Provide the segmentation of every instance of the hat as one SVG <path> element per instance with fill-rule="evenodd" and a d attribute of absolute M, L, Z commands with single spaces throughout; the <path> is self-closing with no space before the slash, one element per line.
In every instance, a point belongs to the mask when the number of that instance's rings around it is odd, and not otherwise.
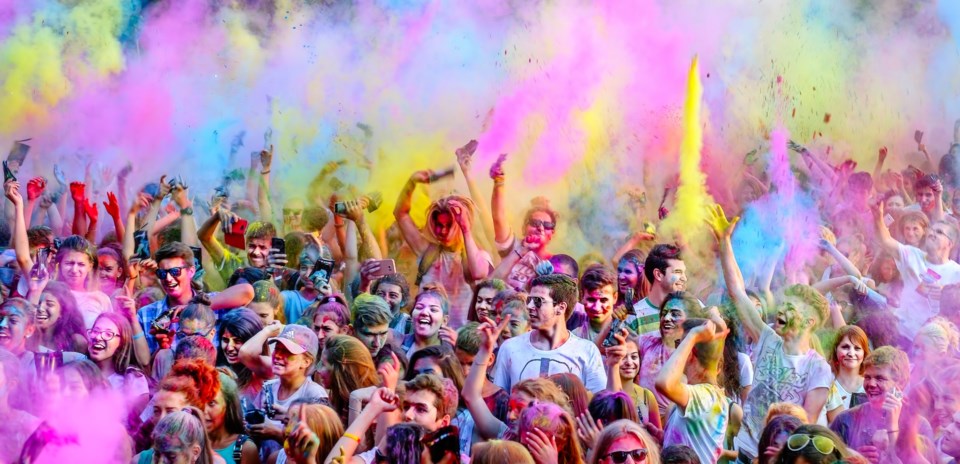
<path fill-rule="evenodd" d="M 317 335 L 311 329 L 301 325 L 290 324 L 285 326 L 282 332 L 277 337 L 269 338 L 268 343 L 273 343 L 278 342 L 284 345 L 290 353 L 295 354 L 309 353 L 316 359 L 319 347 L 319 341 Z"/>

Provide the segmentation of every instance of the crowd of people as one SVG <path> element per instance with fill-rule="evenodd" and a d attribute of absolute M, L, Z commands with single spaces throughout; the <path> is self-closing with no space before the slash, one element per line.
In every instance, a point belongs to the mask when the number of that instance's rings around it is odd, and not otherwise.
<path fill-rule="evenodd" d="M 377 193 L 342 199 L 329 192 L 339 163 L 328 163 L 300 197 L 289 197 L 276 214 L 271 189 L 272 146 L 253 158 L 245 183 L 226 181 L 207 201 L 191 194 L 184 178 L 163 176 L 144 186 L 128 186 L 129 168 L 120 171 L 111 192 L 102 200 L 56 167 L 53 181 L 30 174 L 13 159 L 4 187 L 6 221 L 0 221 L 0 291 L 0 462 L 38 462 L 84 443 L 90 435 L 57 417 L 90 402 L 104 415 L 80 419 L 83 427 L 124 432 L 73 462 L 198 463 L 537 463 L 954 463 L 960 453 L 960 263 L 958 140 L 938 159 L 927 154 L 905 170 L 884 169 L 885 149 L 872 173 L 793 144 L 804 191 L 815 200 L 821 217 L 820 251 L 797 270 L 783 266 L 790 243 L 769 251 L 771 263 L 753 276 L 740 270 L 734 239 L 739 213 L 772 188 L 764 172 L 748 166 L 739 202 L 713 206 L 703 214 L 714 243 L 696 244 L 657 236 L 654 225 L 671 214 L 667 206 L 648 219 L 653 224 L 625 238 L 616 255 L 572 257 L 550 244 L 562 231 L 559 214 L 545 198 L 533 198 L 523 217 L 512 217 L 502 156 L 489 170 L 493 192 L 481 192 L 472 170 L 475 141 L 455 151 L 469 194 L 434 195 L 425 211 L 416 211 L 414 196 L 422 186 L 443 181 L 451 172 L 415 171 L 399 192 L 390 227 L 372 228 L 367 218 L 383 201 Z M 687 272 L 685 257 L 708 254 L 718 265 L 714 282 L 691 282 L 701 272 Z M 99 226 L 101 209 L 111 219 Z"/>

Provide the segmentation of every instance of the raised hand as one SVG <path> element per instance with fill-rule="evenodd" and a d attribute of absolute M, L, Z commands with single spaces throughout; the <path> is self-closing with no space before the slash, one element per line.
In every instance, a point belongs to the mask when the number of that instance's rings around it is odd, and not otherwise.
<path fill-rule="evenodd" d="M 489 175 L 491 179 L 501 178 L 505 176 L 505 173 L 503 169 L 503 165 L 508 155 L 504 153 L 499 155 L 497 159 L 490 168 Z"/>
<path fill-rule="evenodd" d="M 706 221 L 718 241 L 722 241 L 732 236 L 736 224 L 739 220 L 739 217 L 736 217 L 731 220 L 727 218 L 721 206 L 716 204 L 708 208 L 708 217 Z"/>
<path fill-rule="evenodd" d="M 182 183 L 177 183 L 172 189 L 172 195 L 171 197 L 175 204 L 181 209 L 187 208 L 193 205 L 188 194 L 188 186 Z"/>
<path fill-rule="evenodd" d="M 549 435 L 540 429 L 536 428 L 532 431 L 527 433 L 524 442 L 527 446 L 536 464 L 554 464 L 558 463 L 558 456 L 559 454 L 555 436 Z"/>
<path fill-rule="evenodd" d="M 102 203 L 105 209 L 105 210 L 110 217 L 116 220 L 120 218 L 120 207 L 116 195 L 112 192 L 107 192 L 108 201 Z"/>
<path fill-rule="evenodd" d="M 274 153 L 274 149 L 273 145 L 270 145 L 269 150 L 262 150 L 259 154 L 259 158 L 263 171 L 269 171 L 271 166 Z"/>
<path fill-rule="evenodd" d="M 317 456 L 319 449 L 320 441 L 317 435 L 308 425 L 305 414 L 306 408 L 301 406 L 299 409 L 299 416 L 297 424 L 291 431 L 284 441 L 284 448 L 291 459 L 296 463 L 315 463 L 319 461 Z"/>
<path fill-rule="evenodd" d="M 499 324 L 495 324 L 491 319 L 485 317 L 478 329 L 481 343 L 480 344 L 481 349 L 485 349 L 489 353 L 493 353 L 497 341 L 509 323 L 512 315 L 508 314 L 503 317 Z"/>
<path fill-rule="evenodd" d="M 45 189 L 46 185 L 46 180 L 42 177 L 35 177 L 28 182 L 27 186 L 28 200 L 33 201 L 40 197 L 43 193 Z"/>
<path fill-rule="evenodd" d="M 96 202 L 91 202 L 87 199 L 85 199 L 83 204 L 84 206 L 84 210 L 89 219 L 93 222 L 97 222 L 99 216 Z"/>
<path fill-rule="evenodd" d="M 441 342 L 449 344 L 452 348 L 456 346 L 457 336 L 457 331 L 443 324 L 439 329 L 438 335 L 441 341 Z"/>
<path fill-rule="evenodd" d="M 577 435 L 588 449 L 594 449 L 597 439 L 603 428 L 602 422 L 598 419 L 594 420 L 589 411 L 583 411 L 585 412 L 576 418 L 577 430 Z"/>
<path fill-rule="evenodd" d="M 417 171 L 413 173 L 410 177 L 409 181 L 415 183 L 419 183 L 426 184 L 430 183 L 430 171 L 426 170 L 420 170 L 422 171 Z"/>
<path fill-rule="evenodd" d="M 371 395 L 368 403 L 368 407 L 376 408 L 381 412 L 390 412 L 399 408 L 399 397 L 396 392 L 388 388 L 380 387 Z"/>
<path fill-rule="evenodd" d="M 64 173 L 60 166 L 55 164 L 53 169 L 55 178 L 62 188 L 67 186 L 67 184 Z"/>
<path fill-rule="evenodd" d="M 154 198 L 154 201 L 161 201 L 172 191 L 172 187 L 167 181 L 167 175 L 162 175 L 160 179 L 159 186 L 159 192 L 156 198 Z"/>
<path fill-rule="evenodd" d="M 127 178 L 131 172 L 132 172 L 133 168 L 132 164 L 128 162 L 117 174 L 118 180 L 123 180 Z"/>
<path fill-rule="evenodd" d="M 708 320 L 707 322 L 691 330 L 687 337 L 691 338 L 696 343 L 706 343 L 725 338 L 730 331 L 729 328 L 723 329 L 719 329 L 715 323 L 711 320 Z"/>
<path fill-rule="evenodd" d="M 377 371 L 381 378 L 382 386 L 383 387 L 394 391 L 399 381 L 400 374 L 399 373 L 402 366 L 397 356 L 391 351 L 391 362 L 388 362 L 381 364 Z"/>
<path fill-rule="evenodd" d="M 9 181 L 4 184 L 4 189 L 5 195 L 14 205 L 19 206 L 23 204 L 23 200 L 19 190 L 20 186 L 18 181 Z"/>
<path fill-rule="evenodd" d="M 459 164 L 464 172 L 468 172 L 472 163 L 472 158 L 477 148 L 478 144 L 476 140 L 470 140 L 467 144 L 461 147 L 456 150 L 456 156 Z"/>
<path fill-rule="evenodd" d="M 71 182 L 70 185 L 71 198 L 72 198 L 74 202 L 82 204 L 86 197 L 86 191 L 85 193 L 86 184 L 82 182 Z"/>

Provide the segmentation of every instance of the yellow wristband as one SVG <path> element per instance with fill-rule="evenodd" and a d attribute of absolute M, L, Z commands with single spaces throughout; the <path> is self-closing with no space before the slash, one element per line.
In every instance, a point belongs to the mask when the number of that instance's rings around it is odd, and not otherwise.
<path fill-rule="evenodd" d="M 348 432 L 346 432 L 342 435 L 345 437 L 353 440 L 357 442 L 358 443 L 361 441 L 359 436 L 356 435 Z"/>

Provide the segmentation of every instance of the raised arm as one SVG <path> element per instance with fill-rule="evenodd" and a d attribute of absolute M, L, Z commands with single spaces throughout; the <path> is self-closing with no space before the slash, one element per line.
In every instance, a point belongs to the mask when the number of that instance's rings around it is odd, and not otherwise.
<path fill-rule="evenodd" d="M 410 216 L 410 212 L 412 205 L 412 197 L 417 184 L 422 183 L 429 183 L 429 171 L 418 171 L 413 173 L 401 191 L 398 198 L 394 212 L 394 216 L 397 221 L 401 234 L 406 242 L 417 255 L 419 255 L 426 251 L 429 244 L 422 235 Z"/>
<path fill-rule="evenodd" d="M 485 198 L 480 192 L 470 170 L 472 163 L 472 158 L 477 146 L 476 141 L 472 140 L 466 145 L 456 150 L 456 154 L 461 173 L 467 185 L 471 198 L 476 205 L 479 216 L 483 234 L 487 241 L 492 240 L 495 236 L 493 221 L 491 213 L 486 203 Z M 491 248 L 490 251 L 495 251 L 495 248 Z"/>
<path fill-rule="evenodd" d="M 188 187 L 183 184 L 179 183 L 172 189 L 171 198 L 179 209 L 179 217 L 181 221 L 181 242 L 189 246 L 199 246 L 200 244 L 198 236 L 195 215 L 194 217 L 193 203 L 189 195 Z"/>
<path fill-rule="evenodd" d="M 215 236 L 216 230 L 221 224 L 221 213 L 228 214 L 226 210 L 221 211 L 221 207 L 218 203 L 222 202 L 225 203 L 225 198 L 215 202 L 211 209 L 213 214 L 203 223 L 197 233 L 199 242 L 207 252 L 212 262 L 218 266 L 223 263 L 225 252 L 223 247 Z"/>
<path fill-rule="evenodd" d="M 272 205 L 270 201 L 270 178 L 272 162 L 274 151 L 273 145 L 270 145 L 269 150 L 264 150 L 260 152 L 259 156 L 262 168 L 260 172 L 260 180 L 258 185 L 257 198 L 261 221 L 273 222 L 273 212 Z"/>
<path fill-rule="evenodd" d="M 509 323 L 510 315 L 508 314 L 503 319 L 500 324 L 495 326 L 488 318 L 478 329 L 481 341 L 479 349 L 464 383 L 463 392 L 463 399 L 474 420 L 477 431 L 483 439 L 493 439 L 497 437 L 505 425 L 491 412 L 482 396 L 482 391 L 488 368 L 493 358 L 493 352 L 496 345 L 496 341 Z"/>
<path fill-rule="evenodd" d="M 504 183 L 505 183 L 505 174 L 502 165 L 506 158 L 507 154 L 501 154 L 495 163 L 490 167 L 490 176 L 493 180 L 493 186 L 491 202 L 491 208 L 494 231 L 494 239 L 497 244 L 506 242 L 509 238 L 511 234 L 511 230 L 506 212 L 506 203 Z"/>
<path fill-rule="evenodd" d="M 239 352 L 239 361 L 250 369 L 254 374 L 263 379 L 271 378 L 273 376 L 272 369 L 272 361 L 268 355 L 267 344 L 268 339 L 279 335 L 283 328 L 282 324 L 276 322 L 266 326 L 241 346 Z"/>
<path fill-rule="evenodd" d="M 877 232 L 877 240 L 880 244 L 883 251 L 895 257 L 899 256 L 899 251 L 900 243 L 892 237 L 888 228 L 884 221 L 884 206 L 883 202 L 878 202 L 870 206 L 873 214 L 875 228 Z"/>
<path fill-rule="evenodd" d="M 463 241 L 467 258 L 467 262 L 464 270 L 467 281 L 474 280 L 474 281 L 483 279 L 487 277 L 491 270 L 490 264 L 485 258 L 483 253 L 474 239 L 472 219 L 468 214 L 468 210 L 462 205 L 458 205 L 453 212 L 454 219 L 457 223 L 463 235 Z"/>
<path fill-rule="evenodd" d="M 30 272 L 33 266 L 33 260 L 30 254 L 30 250 L 24 214 L 24 210 L 23 199 L 19 190 L 20 187 L 18 181 L 9 181 L 4 184 L 5 195 L 10 200 L 13 205 L 14 226 L 13 231 L 13 243 L 17 261 L 22 273 L 25 275 Z"/>
<path fill-rule="evenodd" d="M 71 233 L 77 235 L 85 236 L 87 231 L 87 225 L 85 221 L 86 214 L 84 208 L 86 200 L 85 188 L 85 184 L 81 182 L 71 182 L 70 187 L 71 197 L 74 203 L 74 213 Z"/>
<path fill-rule="evenodd" d="M 363 464 L 362 460 L 355 456 L 359 446 L 361 437 L 364 437 L 373 423 L 385 413 L 395 411 L 399 408 L 399 398 L 393 390 L 382 387 L 373 392 L 367 405 L 345 431 L 343 435 L 334 445 L 324 461 L 327 464 L 337 462 L 347 464 Z"/>
<path fill-rule="evenodd" d="M 681 408 L 685 408 L 689 401 L 688 385 L 684 377 L 684 370 L 696 344 L 707 343 L 723 339 L 730 330 L 720 330 L 712 320 L 696 327 L 684 336 L 680 344 L 662 367 L 655 380 L 655 388 L 667 398 Z"/>
<path fill-rule="evenodd" d="M 719 251 L 722 270 L 728 293 L 733 301 L 737 310 L 738 316 L 748 336 L 754 341 L 758 340 L 762 331 L 766 326 L 746 292 L 743 276 L 736 261 L 731 241 L 732 233 L 740 217 L 735 217 L 732 221 L 727 219 L 721 205 L 714 205 L 709 212 L 709 217 L 707 221 L 719 245 Z"/>
<path fill-rule="evenodd" d="M 215 310 L 237 308 L 246 306 L 253 300 L 255 292 L 253 286 L 247 283 L 233 285 L 214 295 L 210 299 L 211 305 L 211 309 Z"/>
<path fill-rule="evenodd" d="M 861 271 L 844 255 L 832 244 L 825 239 L 821 239 L 819 243 L 821 248 L 829 254 L 841 266 L 845 273 L 858 279 L 863 277 Z"/>

